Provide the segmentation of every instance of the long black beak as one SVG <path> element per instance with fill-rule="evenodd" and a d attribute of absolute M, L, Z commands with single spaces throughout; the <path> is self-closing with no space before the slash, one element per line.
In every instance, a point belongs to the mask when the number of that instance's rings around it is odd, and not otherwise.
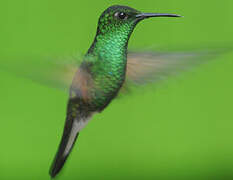
<path fill-rule="evenodd" d="M 161 13 L 140 13 L 142 14 L 138 14 L 137 13 L 136 18 L 141 19 L 143 19 L 153 17 L 182 17 L 182 16 L 175 14 Z"/>

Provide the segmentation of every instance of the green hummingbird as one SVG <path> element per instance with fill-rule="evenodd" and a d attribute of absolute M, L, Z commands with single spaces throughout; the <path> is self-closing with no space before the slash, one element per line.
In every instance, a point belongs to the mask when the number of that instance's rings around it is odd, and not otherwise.
<path fill-rule="evenodd" d="M 108 8 L 101 15 L 98 22 L 97 32 L 93 42 L 86 54 L 82 57 L 76 56 L 72 59 L 68 58 L 64 59 L 66 61 L 53 62 L 44 57 L 38 59 L 38 56 L 28 57 L 19 57 L 15 60 L 15 56 L 5 57 L 0 57 L 5 60 L 1 62 L 0 69 L 12 72 L 14 74 L 19 75 L 50 86 L 65 90 L 69 87 L 69 96 L 65 126 L 59 147 L 50 169 L 50 174 L 53 178 L 59 173 L 71 151 L 80 132 L 89 121 L 94 114 L 103 111 L 109 104 L 114 99 L 120 94 L 127 91 L 132 85 L 137 87 L 162 80 L 169 76 L 172 76 L 195 65 L 198 65 L 226 52 L 232 51 L 232 47 L 226 47 L 217 45 L 216 47 L 201 48 L 184 48 L 173 49 L 162 51 L 128 51 L 128 41 L 136 25 L 142 20 L 153 17 L 181 17 L 180 15 L 172 14 L 150 13 L 143 13 L 135 9 L 125 6 L 114 5 Z"/>
<path fill-rule="evenodd" d="M 67 108 L 67 112 L 64 130 L 60 144 L 50 170 L 51 177 L 55 177 L 59 173 L 72 149 L 77 138 L 80 132 L 89 121 L 93 114 L 103 111 L 116 96 L 122 87 L 127 76 L 128 76 L 135 80 L 139 80 L 138 76 L 142 77 L 145 76 L 143 66 L 140 67 L 139 57 L 137 53 L 129 54 L 127 59 L 127 48 L 129 39 L 136 25 L 142 20 L 153 17 L 181 17 L 181 15 L 160 13 L 143 13 L 135 9 L 125 6 L 115 5 L 106 9 L 101 15 L 98 22 L 97 32 L 93 42 L 83 59 L 81 64 L 75 74 L 70 89 L 70 93 Z M 150 59 L 150 56 L 143 54 L 144 58 Z M 149 62 L 148 66 L 153 67 Z M 159 59 L 156 64 L 160 64 Z M 134 68 L 135 64 L 139 68 Z"/>

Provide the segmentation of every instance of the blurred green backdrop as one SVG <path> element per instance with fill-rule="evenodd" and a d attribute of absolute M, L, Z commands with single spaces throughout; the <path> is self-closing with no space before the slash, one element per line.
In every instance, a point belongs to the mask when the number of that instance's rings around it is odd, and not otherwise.
<path fill-rule="evenodd" d="M 233 97 L 233 85 L 232 81 L 233 73 L 233 53 L 228 53 L 207 64 L 200 67 L 191 72 L 184 73 L 176 78 L 171 78 L 158 88 L 154 89 L 149 87 L 134 91 L 130 96 L 113 101 L 103 113 L 96 115 L 86 128 L 82 132 L 74 149 L 62 172 L 56 179 L 108 180 L 125 179 L 222 179 L 233 179 L 233 117 L 232 113 Z M 195 0 L 191 1 L 183 0 L 158 0 L 106 1 L 102 0 L 92 1 L 69 0 L 65 1 L 47 0 L 13 0 L 0 2 L 0 61 L 9 56 L 14 56 L 16 61 L 20 61 L 21 57 L 47 55 L 54 57 L 68 56 L 76 52 L 85 53 L 94 38 L 98 16 L 107 7 L 114 4 L 128 5 L 143 11 L 177 13 L 183 15 L 182 19 L 161 18 L 148 20 L 138 25 L 133 34 L 129 44 L 131 48 L 140 48 L 160 46 L 166 47 L 197 44 L 207 46 L 212 44 L 221 46 L 231 44 L 233 40 L 232 30 L 233 26 L 233 1 L 229 0 L 216 1 L 208 0 Z M 0 137 L 1 141 L 0 150 L 0 179 L 19 179 L 29 180 L 49 179 L 48 170 L 57 148 L 64 124 L 67 98 L 67 94 L 13 74 L 8 72 L 0 71 L 1 86 L 0 91 Z"/>

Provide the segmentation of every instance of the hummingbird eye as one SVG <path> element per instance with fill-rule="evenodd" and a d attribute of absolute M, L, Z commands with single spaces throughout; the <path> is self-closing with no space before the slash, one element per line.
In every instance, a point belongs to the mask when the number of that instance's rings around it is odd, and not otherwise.
<path fill-rule="evenodd" d="M 113 15 L 116 17 L 122 20 L 128 19 L 126 18 L 128 17 L 126 13 L 122 12 L 117 12 Z"/>

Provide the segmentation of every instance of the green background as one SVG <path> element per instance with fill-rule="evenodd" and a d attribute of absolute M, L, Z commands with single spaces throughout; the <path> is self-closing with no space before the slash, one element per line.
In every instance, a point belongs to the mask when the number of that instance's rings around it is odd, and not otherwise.
<path fill-rule="evenodd" d="M 170 78 L 160 86 L 153 88 L 149 87 L 136 90 L 126 97 L 113 101 L 103 113 L 96 115 L 80 135 L 75 147 L 62 172 L 56 179 L 108 180 L 129 179 L 202 179 L 214 180 L 233 179 L 233 117 L 232 113 L 233 97 L 233 85 L 232 81 L 233 73 L 233 53 L 228 53 L 190 72 L 185 73 L 175 78 Z M 17 62 L 23 61 L 21 57 L 36 56 L 30 61 L 39 60 L 35 57 L 44 56 L 57 57 L 68 56 L 76 52 L 85 53 L 94 38 L 98 16 L 109 6 L 115 4 L 128 5 L 142 11 L 177 13 L 183 15 L 182 19 L 159 18 L 147 20 L 139 24 L 135 30 L 128 46 L 137 49 L 151 47 L 202 46 L 214 45 L 219 47 L 233 45 L 233 37 L 232 33 L 233 25 L 233 1 L 229 0 L 216 1 L 210 0 L 154 0 L 108 1 L 104 0 L 92 1 L 69 0 L 65 1 L 49 0 L 10 0 L 0 2 L 0 60 L 2 64 L 5 57 L 13 56 Z M 0 179 L 49 180 L 48 170 L 57 148 L 63 128 L 68 95 L 55 89 L 47 87 L 9 72 L 0 71 L 0 158 Z"/>

